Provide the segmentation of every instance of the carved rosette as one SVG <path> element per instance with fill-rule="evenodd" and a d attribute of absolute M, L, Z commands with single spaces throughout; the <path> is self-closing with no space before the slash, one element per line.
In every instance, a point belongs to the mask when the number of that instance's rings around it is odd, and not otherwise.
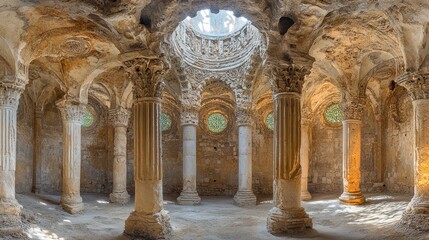
<path fill-rule="evenodd" d="M 123 62 L 129 68 L 128 71 L 130 74 L 134 85 L 133 89 L 134 93 L 134 100 L 140 100 L 144 98 L 161 98 L 165 85 L 162 78 L 168 69 L 167 65 L 166 65 L 162 59 L 158 58 L 140 58 Z"/>
<path fill-rule="evenodd" d="M 77 102 L 70 101 L 66 100 L 61 100 L 56 104 L 61 113 L 62 118 L 64 122 L 75 122 L 80 124 L 83 118 L 84 114 L 84 109 L 85 109 L 83 105 Z"/>
<path fill-rule="evenodd" d="M 297 66 L 299 65 L 284 63 L 273 63 L 269 68 L 271 75 L 271 86 L 274 94 L 288 92 L 293 92 L 301 94 L 305 76 L 310 72 L 306 69 L 308 68 Z"/>
<path fill-rule="evenodd" d="M 253 115 L 251 109 L 237 109 L 236 112 L 236 118 L 237 126 L 251 126 L 253 122 Z"/>
<path fill-rule="evenodd" d="M 410 94 L 413 100 L 425 99 L 429 99 L 429 74 L 427 73 L 421 73 L 415 72 L 413 73 L 406 73 L 401 76 L 397 79 L 398 84 L 406 88 Z"/>
<path fill-rule="evenodd" d="M 20 97 L 25 88 L 25 85 L 5 80 L 4 81 L 0 81 L 0 106 L 8 107 L 16 109 L 18 108 Z"/>
<path fill-rule="evenodd" d="M 363 113 L 364 108 L 364 104 L 362 100 L 357 100 L 347 101 L 347 100 L 340 103 L 340 107 L 343 119 L 344 120 L 361 120 Z"/>
<path fill-rule="evenodd" d="M 198 125 L 199 119 L 199 107 L 195 106 L 185 106 L 182 108 L 181 117 L 181 124 L 182 126 L 187 125 Z"/>
<path fill-rule="evenodd" d="M 131 113 L 130 111 L 124 108 L 120 107 L 120 108 L 110 110 L 109 113 L 109 120 L 114 127 L 127 127 Z"/>
<path fill-rule="evenodd" d="M 311 124 L 313 120 L 313 114 L 309 108 L 302 108 L 301 113 L 301 125 L 307 125 L 307 126 Z"/>

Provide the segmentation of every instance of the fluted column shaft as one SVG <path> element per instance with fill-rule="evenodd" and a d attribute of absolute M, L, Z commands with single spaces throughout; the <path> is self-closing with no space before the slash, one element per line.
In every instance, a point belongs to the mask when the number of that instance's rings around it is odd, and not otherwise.
<path fill-rule="evenodd" d="M 238 135 L 238 149 L 239 171 L 239 180 L 238 191 L 234 197 L 234 201 L 236 205 L 241 206 L 249 206 L 256 205 L 256 198 L 253 192 L 252 185 L 252 123 L 253 121 L 251 111 L 250 109 L 239 109 L 236 114 L 237 114 Z"/>
<path fill-rule="evenodd" d="M 413 149 L 414 147 L 414 195 L 403 214 L 401 220 L 402 223 L 416 229 L 424 231 L 429 231 L 429 225 L 428 221 L 429 217 L 429 131 L 429 74 L 413 73 L 400 77 L 398 83 L 406 88 L 409 92 L 413 100 L 414 134 Z"/>
<path fill-rule="evenodd" d="M 42 124 L 43 112 L 43 108 L 36 106 L 35 114 L 34 119 L 34 137 L 33 160 L 33 181 L 32 192 L 35 193 L 40 193 L 41 189 L 41 169 L 42 165 L 41 162 L 42 140 Z"/>
<path fill-rule="evenodd" d="M 300 119 L 301 117 L 300 94 L 292 92 L 286 92 L 284 93 L 279 93 L 274 96 L 275 118 L 274 143 L 274 203 L 275 207 L 270 210 L 270 214 L 268 218 L 268 228 L 269 232 L 274 233 L 286 232 L 290 229 L 303 228 L 312 228 L 312 221 L 301 206 L 301 178 L 300 155 L 301 133 Z"/>
<path fill-rule="evenodd" d="M 359 205 L 365 202 L 365 199 L 361 192 L 360 186 L 361 172 L 360 166 L 361 160 L 361 120 L 363 109 L 363 100 L 358 100 L 356 101 L 346 101 L 341 103 L 341 107 L 343 118 L 342 124 L 343 126 L 343 178 L 343 193 L 338 199 L 343 203 L 354 205 Z"/>
<path fill-rule="evenodd" d="M 306 200 L 310 200 L 312 197 L 308 190 L 308 178 L 309 164 L 310 142 L 310 127 L 308 123 L 301 122 L 301 137 L 300 162 L 302 170 L 301 183 L 301 199 L 305 201 Z"/>
<path fill-rule="evenodd" d="M 166 212 L 163 208 L 162 181 L 162 163 L 161 158 L 162 150 L 161 131 L 159 118 L 161 110 L 161 102 L 159 98 L 145 98 L 134 103 L 133 109 L 134 117 L 134 147 L 135 151 L 134 156 L 135 201 L 135 210 L 126 221 L 125 228 L 126 233 L 132 235 L 144 236 L 151 240 L 155 236 L 163 236 L 166 230 L 165 226 L 169 226 L 169 218 Z"/>
<path fill-rule="evenodd" d="M 61 100 L 57 104 L 62 116 L 63 122 L 63 183 L 61 200 L 61 204 L 64 210 L 71 214 L 75 214 L 84 211 L 84 206 L 80 193 L 81 162 L 81 123 L 83 118 L 84 110 L 83 105 L 78 103 L 65 100 Z"/>
<path fill-rule="evenodd" d="M 113 153 L 114 157 L 113 162 L 113 189 L 110 195 L 110 202 L 124 204 L 130 201 L 130 196 L 127 191 L 126 187 L 127 179 L 127 164 L 126 157 L 127 135 L 127 129 L 130 113 L 128 110 L 121 108 L 110 111 L 110 120 L 114 128 L 114 148 Z"/>
<path fill-rule="evenodd" d="M 20 215 L 22 206 L 15 200 L 15 182 L 16 160 L 17 123 L 17 110 L 22 89 L 7 87 L 2 86 L 0 82 L 0 234 L 8 234 L 18 232 L 21 230 L 21 224 Z"/>
<path fill-rule="evenodd" d="M 198 120 L 198 108 L 193 108 L 191 109 L 187 109 L 182 112 L 181 119 L 183 134 L 182 133 L 183 141 L 183 189 L 180 195 L 177 199 L 177 203 L 181 205 L 196 205 L 201 203 L 201 199 L 198 195 L 196 188 L 196 173 L 197 169 L 196 162 L 196 158 L 197 146 L 196 135 Z"/>

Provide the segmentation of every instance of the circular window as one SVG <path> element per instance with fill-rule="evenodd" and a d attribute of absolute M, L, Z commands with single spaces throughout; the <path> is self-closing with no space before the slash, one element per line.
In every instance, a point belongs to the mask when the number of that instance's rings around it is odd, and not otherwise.
<path fill-rule="evenodd" d="M 161 131 L 163 132 L 169 130 L 171 127 L 172 122 L 171 118 L 167 113 L 163 112 L 162 111 L 160 117 Z"/>
<path fill-rule="evenodd" d="M 86 128 L 90 127 L 94 124 L 95 120 L 95 117 L 93 111 L 92 111 L 89 106 L 85 107 L 83 117 L 81 123 L 82 126 Z"/>
<path fill-rule="evenodd" d="M 337 124 L 341 123 L 342 119 L 342 116 L 340 108 L 338 103 L 333 103 L 326 108 L 324 115 L 325 118 L 328 123 Z"/>
<path fill-rule="evenodd" d="M 222 114 L 217 112 L 209 115 L 207 119 L 207 125 L 209 130 L 214 133 L 220 133 L 226 129 L 228 123 L 228 119 Z"/>
<path fill-rule="evenodd" d="M 274 130 L 274 112 L 270 112 L 266 117 L 265 119 L 265 123 L 267 127 L 271 130 Z"/>

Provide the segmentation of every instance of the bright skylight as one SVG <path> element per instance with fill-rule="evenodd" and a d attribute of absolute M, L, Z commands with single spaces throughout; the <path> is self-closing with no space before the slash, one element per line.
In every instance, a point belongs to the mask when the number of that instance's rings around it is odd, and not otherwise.
<path fill-rule="evenodd" d="M 210 9 L 206 9 L 197 12 L 197 15 L 193 18 L 187 17 L 185 21 L 189 21 L 193 29 L 198 32 L 204 35 L 213 36 L 224 36 L 237 31 L 241 29 L 248 21 L 246 18 L 242 17 L 237 18 L 232 11 L 220 10 L 218 14 L 211 13 Z"/>

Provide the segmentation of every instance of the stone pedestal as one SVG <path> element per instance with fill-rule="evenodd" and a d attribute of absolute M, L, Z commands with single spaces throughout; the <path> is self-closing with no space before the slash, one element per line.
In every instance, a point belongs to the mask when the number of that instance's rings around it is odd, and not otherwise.
<path fill-rule="evenodd" d="M 256 205 L 256 197 L 253 193 L 252 186 L 252 118 L 250 110 L 237 110 L 237 122 L 239 135 L 238 139 L 239 177 L 239 182 L 238 191 L 234 197 L 234 203 L 239 206 L 252 206 Z"/>
<path fill-rule="evenodd" d="M 404 212 L 401 219 L 401 223 L 406 225 L 412 228 L 424 231 L 429 231 L 429 130 L 429 74 L 413 74 L 409 75 L 406 75 L 398 82 L 410 92 L 413 99 L 414 123 L 414 140 L 413 144 L 414 150 L 414 196 Z"/>
<path fill-rule="evenodd" d="M 34 137 L 33 158 L 33 181 L 32 192 L 35 193 L 40 193 L 41 189 L 41 154 L 42 144 L 41 146 L 42 140 L 42 127 L 43 109 L 42 107 L 36 106 L 34 121 Z"/>
<path fill-rule="evenodd" d="M 196 173 L 197 169 L 196 164 L 196 154 L 197 150 L 196 135 L 198 120 L 199 115 L 198 108 L 185 108 L 182 113 L 181 117 L 181 121 L 183 132 L 183 189 L 180 195 L 177 199 L 177 203 L 181 205 L 196 205 L 200 204 L 201 200 L 197 192 L 196 187 Z"/>
<path fill-rule="evenodd" d="M 0 81 L 0 235 L 17 233 L 21 231 L 21 220 L 20 215 L 22 206 L 15 200 L 15 181 L 16 159 L 17 124 L 17 110 L 20 96 L 23 90 L 24 89 L 12 86 L 4 86 Z"/>
<path fill-rule="evenodd" d="M 110 120 L 114 129 L 114 148 L 113 153 L 114 157 L 113 162 L 113 190 L 109 198 L 111 203 L 117 203 L 124 204 L 129 202 L 130 196 L 127 191 L 126 187 L 127 181 L 127 164 L 126 157 L 127 135 L 127 129 L 130 113 L 129 111 L 123 108 L 119 108 L 114 110 L 110 111 Z"/>
<path fill-rule="evenodd" d="M 310 142 L 310 131 L 309 120 L 303 118 L 301 121 L 301 137 L 300 162 L 302 170 L 301 183 L 301 200 L 306 201 L 311 199 L 312 197 L 308 190 L 308 174 L 309 164 Z"/>
<path fill-rule="evenodd" d="M 353 205 L 359 205 L 364 203 L 365 199 L 360 190 L 360 180 L 361 144 L 361 117 L 363 110 L 363 105 L 362 101 L 349 101 L 341 103 L 341 108 L 344 119 L 342 123 L 343 127 L 343 192 L 339 199 L 342 203 Z"/>
<path fill-rule="evenodd" d="M 267 222 L 268 231 L 273 234 L 288 232 L 291 230 L 302 230 L 308 228 L 312 228 L 312 221 L 301 206 L 301 178 L 300 155 L 301 134 L 300 117 L 301 113 L 300 108 L 300 94 L 293 92 L 283 92 L 274 94 L 275 116 L 274 145 L 274 181 L 273 185 L 274 189 L 274 208 L 270 212 Z"/>
<path fill-rule="evenodd" d="M 62 100 L 57 102 L 63 121 L 63 172 L 62 170 L 63 178 L 63 184 L 61 200 L 61 204 L 64 210 L 71 214 L 81 213 L 84 209 L 84 205 L 80 193 L 81 156 L 81 123 L 84 113 L 84 109 L 82 105 L 78 103 L 66 100 Z"/>

